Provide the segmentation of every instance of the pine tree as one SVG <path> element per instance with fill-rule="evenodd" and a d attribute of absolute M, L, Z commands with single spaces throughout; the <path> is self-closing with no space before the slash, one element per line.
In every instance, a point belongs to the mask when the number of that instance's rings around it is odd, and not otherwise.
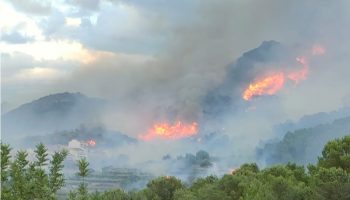
<path fill-rule="evenodd" d="M 63 151 L 57 152 L 54 153 L 50 162 L 49 177 L 49 186 L 51 194 L 52 197 L 63 185 L 64 187 L 64 176 L 62 172 L 63 166 L 64 168 L 63 162 L 66 157 L 67 157 L 68 153 L 68 151 L 64 150 Z"/>
<path fill-rule="evenodd" d="M 27 151 L 18 151 L 13 161 L 10 160 L 10 152 L 11 148 L 7 145 L 1 144 L 1 199 L 10 200 L 22 200 L 26 199 L 45 200 L 49 199 L 52 200 L 56 199 L 56 193 L 64 184 L 64 178 L 62 172 L 63 166 L 63 162 L 67 155 L 67 151 L 55 152 L 49 166 L 47 166 L 49 161 L 46 147 L 42 144 L 36 145 L 35 156 L 35 161 L 30 163 L 27 159 L 28 155 Z M 46 166 L 48 167 L 50 172 L 48 175 Z"/>
<path fill-rule="evenodd" d="M 88 198 L 87 185 L 85 183 L 85 179 L 88 175 L 89 174 L 89 170 L 88 168 L 89 164 L 85 157 L 84 159 L 79 160 L 77 164 L 79 169 L 79 171 L 77 175 L 81 177 L 83 181 L 82 182 L 79 186 L 78 191 L 78 199 L 84 200 Z"/>
<path fill-rule="evenodd" d="M 9 179 L 9 175 L 10 157 L 10 153 L 11 149 L 9 145 L 1 143 L 1 183 L 1 197 L 3 197 L 5 199 L 9 199 L 10 197 L 10 192 L 8 180 Z"/>
<path fill-rule="evenodd" d="M 11 196 L 16 198 L 17 199 L 28 199 L 28 195 L 29 191 L 28 189 L 27 174 L 29 161 L 28 163 L 27 158 L 28 154 L 24 151 L 18 151 L 15 158 L 14 162 L 12 163 L 10 168 L 11 184 Z"/>
<path fill-rule="evenodd" d="M 46 199 L 50 193 L 50 191 L 48 181 L 48 176 L 46 172 L 45 171 L 45 166 L 47 166 L 48 157 L 47 148 L 41 143 L 39 143 L 36 147 L 35 154 L 36 160 L 30 167 L 29 174 L 33 179 L 32 178 L 32 183 L 34 184 L 31 191 L 34 191 L 34 195 L 36 199 Z"/>

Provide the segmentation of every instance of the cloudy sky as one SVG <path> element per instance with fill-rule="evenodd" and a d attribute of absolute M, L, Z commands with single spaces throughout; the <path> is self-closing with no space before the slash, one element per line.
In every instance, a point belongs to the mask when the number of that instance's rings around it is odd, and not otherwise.
<path fill-rule="evenodd" d="M 68 91 L 78 91 L 88 95 L 121 101 L 130 98 L 134 101 L 152 102 L 161 100 L 165 105 L 180 106 L 195 109 L 191 102 L 202 96 L 214 85 L 220 82 L 225 73 L 226 66 L 245 52 L 260 45 L 264 40 L 274 40 L 290 45 L 321 43 L 327 47 L 327 52 L 332 52 L 327 62 L 332 65 L 326 70 L 320 70 L 318 78 L 313 78 L 318 88 L 325 87 L 328 91 L 337 86 L 332 98 L 326 95 L 331 104 L 320 104 L 331 110 L 345 98 L 349 89 L 347 78 L 349 70 L 350 1 L 344 0 L 331 1 L 321 0 L 295 1 L 265 0 L 202 1 L 128 0 L 0 0 L 1 38 L 1 82 L 2 106 L 5 111 L 28 101 L 50 93 Z M 286 107 L 294 109 L 301 94 L 308 94 L 315 89 L 315 84 L 310 84 L 301 89 L 293 96 L 286 98 Z M 315 94 L 315 99 L 309 98 L 310 102 L 323 96 Z M 174 95 L 183 100 L 174 102 Z"/>

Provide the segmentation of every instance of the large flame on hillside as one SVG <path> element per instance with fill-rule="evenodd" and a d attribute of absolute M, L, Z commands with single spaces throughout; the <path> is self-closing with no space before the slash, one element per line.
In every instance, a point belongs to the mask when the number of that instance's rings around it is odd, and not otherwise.
<path fill-rule="evenodd" d="M 275 93 L 277 91 L 283 86 L 284 82 L 284 74 L 282 73 L 278 73 L 270 76 L 265 77 L 260 80 L 249 85 L 249 86 L 244 92 L 242 98 L 246 100 L 250 100 L 253 96 L 266 94 L 271 95 Z"/>
<path fill-rule="evenodd" d="M 176 122 L 172 124 L 166 123 L 156 123 L 150 128 L 146 134 L 142 135 L 139 136 L 139 139 L 146 141 L 157 138 L 166 139 L 179 139 L 189 137 L 197 134 L 198 130 L 198 125 L 196 122 L 190 123 L 184 123 L 180 121 Z"/>
<path fill-rule="evenodd" d="M 306 80 L 309 70 L 308 62 L 306 56 L 299 56 L 295 58 L 298 64 L 297 69 L 288 71 L 280 71 L 271 73 L 267 76 L 257 78 L 254 82 L 250 83 L 246 89 L 242 92 L 242 98 L 247 101 L 251 100 L 254 96 L 269 95 L 273 95 L 282 88 L 287 79 L 297 84 L 302 80 Z M 313 45 L 310 55 L 323 55 L 326 51 L 324 47 L 320 45 Z"/>

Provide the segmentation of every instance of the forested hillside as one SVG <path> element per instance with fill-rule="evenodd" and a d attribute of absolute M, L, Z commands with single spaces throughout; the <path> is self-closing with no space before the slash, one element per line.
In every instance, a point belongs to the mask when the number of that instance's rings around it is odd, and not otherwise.
<path fill-rule="evenodd" d="M 328 141 L 335 138 L 350 134 L 350 116 L 345 118 L 337 119 L 331 123 L 318 125 L 311 128 L 298 129 L 298 130 L 292 132 L 288 132 L 281 141 L 275 142 L 270 142 L 264 145 L 264 148 L 258 149 L 257 156 L 260 161 L 261 162 L 267 165 L 282 163 L 294 162 L 300 164 L 314 163 L 317 161 L 317 157 L 321 152 L 324 145 Z"/>

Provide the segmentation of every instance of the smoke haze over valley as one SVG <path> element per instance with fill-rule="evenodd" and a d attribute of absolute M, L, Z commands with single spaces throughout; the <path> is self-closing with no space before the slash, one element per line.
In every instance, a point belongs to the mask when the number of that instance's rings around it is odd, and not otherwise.
<path fill-rule="evenodd" d="M 350 134 L 350 58 L 349 54 L 350 38 L 350 2 L 345 0 L 333 1 L 316 0 L 304 1 L 252 0 L 224 1 L 122 1 L 102 1 L 98 0 L 76 1 L 65 0 L 45 1 L 28 0 L 24 2 L 7 0 L 0 3 L 1 31 L 1 141 L 12 145 L 16 149 L 33 149 L 37 143 L 42 142 L 47 145 L 50 151 L 67 148 L 70 152 L 66 170 L 71 173 L 74 160 L 86 156 L 97 176 L 119 170 L 136 177 L 134 182 L 118 182 L 119 186 L 127 189 L 143 187 L 152 177 L 160 175 L 173 175 L 190 182 L 197 177 L 212 175 L 221 176 L 247 162 L 255 162 L 262 168 L 273 164 L 293 162 L 300 164 L 314 163 L 328 140 Z"/>

